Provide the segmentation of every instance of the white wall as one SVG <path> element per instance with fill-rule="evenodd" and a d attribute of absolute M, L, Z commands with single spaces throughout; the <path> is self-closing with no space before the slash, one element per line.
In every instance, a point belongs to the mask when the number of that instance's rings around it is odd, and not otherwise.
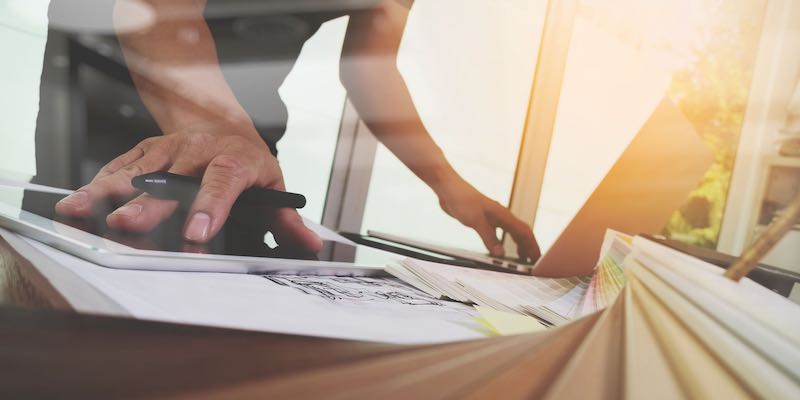
<path fill-rule="evenodd" d="M 0 64 L 0 128 L 0 174 L 19 179 L 30 179 L 36 172 L 34 137 L 39 100 L 39 83 L 41 76 L 43 56 L 47 37 L 47 12 L 49 0 L 5 0 L 0 3 L 0 56 L 3 60 Z"/>
<path fill-rule="evenodd" d="M 339 79 L 339 69 L 342 46 L 348 21 L 346 16 L 324 23 L 315 35 L 306 42 L 293 69 L 279 90 L 280 96 L 287 106 L 289 116 L 286 133 L 278 144 L 281 165 L 288 190 L 304 194 L 309 202 L 300 211 L 302 215 L 316 222 L 320 222 L 324 206 L 331 169 L 340 126 L 346 92 Z"/>
<path fill-rule="evenodd" d="M 35 149 L 34 139 L 39 103 L 39 90 L 44 50 L 47 38 L 47 12 L 49 0 L 3 0 L 0 4 L 0 79 L 0 177 L 26 181 L 36 174 Z M 22 191 L 3 190 L 0 194 L 0 199 L 11 204 L 22 204 Z"/>

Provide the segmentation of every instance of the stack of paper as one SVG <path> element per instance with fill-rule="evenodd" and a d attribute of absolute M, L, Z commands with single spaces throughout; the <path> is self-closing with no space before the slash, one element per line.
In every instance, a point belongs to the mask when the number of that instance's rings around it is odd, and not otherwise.
<path fill-rule="evenodd" d="M 0 236 L 33 265 L 41 275 L 51 283 L 76 311 L 94 314 L 108 314 L 152 320 L 322 337 L 402 344 L 429 344 L 486 337 L 475 319 L 479 314 L 473 308 L 460 303 L 443 301 L 431 297 L 394 279 L 384 278 L 314 276 L 263 276 L 246 274 L 151 271 L 115 269 L 100 266 L 0 228 Z"/>
<path fill-rule="evenodd" d="M 631 251 L 632 237 L 610 230 L 606 234 L 603 246 L 601 259 L 581 300 L 578 307 L 570 311 L 568 317 L 582 316 L 605 308 L 613 303 L 625 284 L 623 265 L 625 259 Z"/>
<path fill-rule="evenodd" d="M 800 306 L 748 279 L 737 282 L 724 278 L 722 269 L 641 238 L 635 238 L 633 254 L 626 260 L 626 271 L 629 281 L 619 305 L 624 312 L 625 336 L 638 340 L 627 340 L 625 355 L 630 358 L 625 373 L 625 390 L 631 397 L 648 393 L 656 389 L 645 385 L 650 384 L 694 398 L 798 398 L 800 394 Z M 656 363 L 656 358 L 678 367 L 670 369 L 672 380 L 656 381 L 652 379 L 641 380 L 648 372 L 648 367 L 667 367 Z"/>
<path fill-rule="evenodd" d="M 217 395 L 304 397 L 325 396 L 334 393 L 343 398 L 446 398 L 571 398 L 590 399 L 623 398 L 800 398 L 800 306 L 746 279 L 738 283 L 723 277 L 721 269 L 645 239 L 635 238 L 631 255 L 625 260 L 625 272 L 628 282 L 620 296 L 603 313 L 595 313 L 555 328 L 527 334 L 424 347 L 404 347 L 404 351 L 378 354 L 372 358 L 267 378 Z M 507 317 L 487 315 L 501 326 L 519 326 L 518 321 L 503 320 Z"/>
<path fill-rule="evenodd" d="M 602 309 L 612 303 L 624 285 L 623 262 L 631 250 L 632 237 L 610 230 L 606 234 L 597 268 L 592 275 L 572 278 L 542 278 L 466 268 L 410 259 L 404 260 L 401 264 L 389 266 L 386 270 L 395 276 L 437 298 L 444 298 L 493 308 L 500 311 L 531 315 L 535 316 L 551 324 L 561 324 L 567 321 Z"/>

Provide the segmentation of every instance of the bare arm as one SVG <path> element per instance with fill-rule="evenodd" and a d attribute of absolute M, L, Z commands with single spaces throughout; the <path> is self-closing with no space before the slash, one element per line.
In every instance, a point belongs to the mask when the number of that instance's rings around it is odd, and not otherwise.
<path fill-rule="evenodd" d="M 362 13 L 351 17 L 344 46 L 341 79 L 361 117 L 380 141 L 436 193 L 445 212 L 476 231 L 492 255 L 503 255 L 504 249 L 496 235 L 495 228 L 500 227 L 510 234 L 518 245 L 518 253 L 521 258 L 534 260 L 539 257 L 539 250 L 529 226 L 516 218 L 503 206 L 483 195 L 462 178 L 447 161 L 441 149 L 433 140 L 422 122 L 403 78 L 398 70 L 396 58 L 408 14 L 408 10 L 392 0 L 387 0 L 382 7 L 369 13 Z"/>
<path fill-rule="evenodd" d="M 389 0 L 384 6 L 366 14 L 357 14 L 351 17 L 344 45 L 341 72 L 341 79 L 360 116 L 368 125 L 378 139 L 385 145 L 416 175 L 431 187 L 437 186 L 440 182 L 451 180 L 457 175 L 445 158 L 443 152 L 427 132 L 412 101 L 406 85 L 396 65 L 396 58 L 407 16 L 407 10 Z"/>
<path fill-rule="evenodd" d="M 93 214 L 94 205 L 109 197 L 128 198 L 138 193 L 131 185 L 131 178 L 146 173 L 165 170 L 178 174 L 203 176 L 201 188 L 189 211 L 189 216 L 184 227 L 184 238 L 194 242 L 205 242 L 211 239 L 223 225 L 235 200 L 242 191 L 251 186 L 285 189 L 280 167 L 225 80 L 219 65 L 214 42 L 203 16 L 205 0 L 145 0 L 155 14 L 155 23 L 144 30 L 118 34 L 136 87 L 146 105 L 156 120 L 164 135 L 147 139 L 106 165 L 91 182 L 58 204 L 56 208 L 59 213 L 80 216 Z M 175 211 L 177 203 L 140 195 L 108 216 L 107 221 L 112 228 L 141 232 L 149 231 Z M 318 251 L 322 244 L 315 235 L 304 227 L 301 218 L 294 209 L 279 209 L 272 212 L 271 229 L 279 243 L 298 244 L 312 251 Z M 114 14 L 116 23 L 127 17 L 125 0 L 119 0 Z"/>
<path fill-rule="evenodd" d="M 163 132 L 167 134 L 192 126 L 204 124 L 211 120 L 237 126 L 242 130 L 255 130 L 247 113 L 241 106 L 225 80 L 219 65 L 214 41 L 203 15 L 206 0 L 144 0 L 154 12 L 155 23 L 145 30 L 130 32 L 119 32 L 118 37 L 138 92 Z M 118 0 L 114 16 L 116 25 L 130 17 L 126 11 L 125 3 L 130 0 Z"/>

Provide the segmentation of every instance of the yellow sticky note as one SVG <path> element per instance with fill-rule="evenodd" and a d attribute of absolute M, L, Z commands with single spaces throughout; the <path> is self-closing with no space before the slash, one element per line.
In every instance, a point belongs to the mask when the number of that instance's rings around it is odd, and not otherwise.
<path fill-rule="evenodd" d="M 474 321 L 479 324 L 481 328 L 480 332 L 486 336 L 500 336 L 501 334 L 487 321 L 483 318 L 479 317 L 474 317 Z"/>
<path fill-rule="evenodd" d="M 493 331 L 495 331 L 501 335 L 511 335 L 541 331 L 547 328 L 534 318 L 529 316 L 499 311 L 489 307 L 479 306 L 474 307 L 479 313 L 482 319 L 491 326 Z"/>

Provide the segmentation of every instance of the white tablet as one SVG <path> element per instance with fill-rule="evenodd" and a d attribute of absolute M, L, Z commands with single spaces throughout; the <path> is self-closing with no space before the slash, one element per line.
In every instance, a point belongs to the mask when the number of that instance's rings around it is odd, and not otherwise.
<path fill-rule="evenodd" d="M 105 224 L 105 215 L 118 204 L 109 204 L 97 210 L 97 216 L 92 218 L 64 218 L 54 214 L 54 205 L 65 195 L 28 190 L 24 191 L 22 205 L 18 206 L 6 200 L 2 194 L 18 193 L 22 190 L 0 187 L 0 226 L 42 242 L 63 251 L 106 267 L 125 269 L 270 274 L 287 274 L 369 276 L 382 275 L 385 265 L 402 257 L 395 254 L 368 247 L 324 240 L 322 252 L 312 254 L 283 246 L 270 248 L 264 241 L 265 228 L 256 228 L 242 225 L 230 219 L 220 233 L 208 244 L 200 245 L 183 242 L 181 232 L 185 215 L 177 213 L 148 234 L 133 234 L 111 230 Z"/>

